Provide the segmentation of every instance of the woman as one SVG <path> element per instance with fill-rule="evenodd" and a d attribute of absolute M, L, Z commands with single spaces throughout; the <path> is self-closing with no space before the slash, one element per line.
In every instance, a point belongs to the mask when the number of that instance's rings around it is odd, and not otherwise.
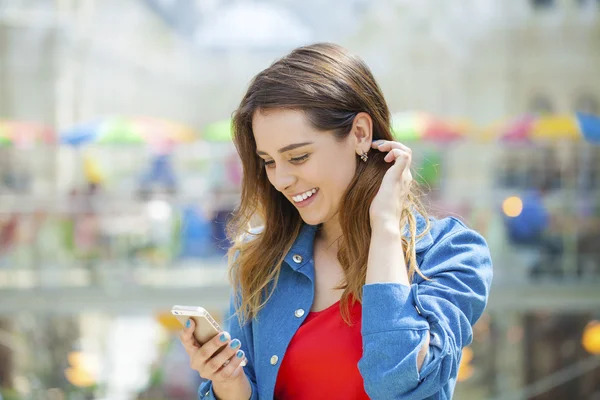
<path fill-rule="evenodd" d="M 452 398 L 462 348 L 472 341 L 472 326 L 484 311 L 492 276 L 490 255 L 484 239 L 455 219 L 429 220 L 413 192 L 410 148 L 392 140 L 388 107 L 368 67 L 361 60 L 334 44 L 318 44 L 299 48 L 256 75 L 233 117 L 234 141 L 243 164 L 242 201 L 231 222 L 231 238 L 237 238 L 230 252 L 230 274 L 234 289 L 230 331 L 200 346 L 192 339 L 193 321 L 180 336 L 194 368 L 208 381 L 200 386 L 199 398 L 238 399 L 397 399 Z M 226 343 L 225 351 L 215 353 Z"/>

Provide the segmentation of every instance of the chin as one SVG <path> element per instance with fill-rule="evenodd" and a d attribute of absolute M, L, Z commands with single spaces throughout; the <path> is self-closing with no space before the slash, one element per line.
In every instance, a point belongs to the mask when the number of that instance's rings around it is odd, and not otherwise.
<path fill-rule="evenodd" d="M 321 216 L 308 213 L 307 214 L 309 215 L 303 215 L 301 212 L 300 215 L 302 219 L 306 224 L 311 225 L 315 225 L 315 226 L 323 223 L 325 219 Z"/>

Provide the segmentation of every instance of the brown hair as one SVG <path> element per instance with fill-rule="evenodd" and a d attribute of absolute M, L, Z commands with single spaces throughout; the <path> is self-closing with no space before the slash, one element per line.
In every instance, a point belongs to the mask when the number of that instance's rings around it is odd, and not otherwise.
<path fill-rule="evenodd" d="M 243 165 L 243 175 L 240 204 L 228 226 L 228 233 L 233 243 L 229 253 L 230 268 L 229 276 L 235 290 L 239 321 L 244 323 L 255 317 L 268 300 L 275 287 L 284 257 L 293 245 L 303 223 L 297 210 L 269 181 L 264 167 L 256 153 L 256 145 L 252 129 L 252 118 L 257 111 L 288 109 L 303 111 L 308 121 L 316 130 L 330 131 L 341 141 L 349 135 L 355 116 L 360 112 L 367 112 L 373 120 L 373 139 L 393 140 L 390 128 L 390 113 L 382 93 L 371 72 L 364 62 L 341 47 L 333 44 L 322 43 L 298 48 L 274 63 L 254 78 L 233 117 L 233 139 Z M 340 206 L 339 219 L 343 233 L 338 253 L 338 259 L 344 271 L 345 281 L 339 288 L 344 290 L 341 299 L 341 311 L 345 321 L 350 324 L 349 313 L 350 297 L 362 302 L 362 287 L 365 283 L 368 253 L 371 236 L 369 207 L 379 188 L 384 175 L 391 164 L 384 161 L 385 153 L 371 150 L 366 164 L 356 157 L 356 173 L 348 188 Z M 402 213 L 401 227 L 408 226 L 410 235 L 402 240 L 410 280 L 417 273 L 423 277 L 416 263 L 415 244 L 417 238 L 415 211 L 427 216 L 412 187 Z M 251 231 L 258 226 L 264 227 L 259 233 Z M 427 225 L 421 236 L 429 229 Z"/>

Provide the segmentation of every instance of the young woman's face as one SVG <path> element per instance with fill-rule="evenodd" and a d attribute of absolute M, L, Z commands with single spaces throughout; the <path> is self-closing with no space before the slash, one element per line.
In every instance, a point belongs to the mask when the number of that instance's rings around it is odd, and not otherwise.
<path fill-rule="evenodd" d="M 318 131 L 309 124 L 302 112 L 291 110 L 275 110 L 266 112 L 256 112 L 253 118 L 253 130 L 256 143 L 258 156 L 262 158 L 269 181 L 279 191 L 297 208 L 302 219 L 311 226 L 329 221 L 338 211 L 341 200 L 355 173 L 356 165 L 356 147 L 352 135 L 340 142 L 329 132 Z"/>

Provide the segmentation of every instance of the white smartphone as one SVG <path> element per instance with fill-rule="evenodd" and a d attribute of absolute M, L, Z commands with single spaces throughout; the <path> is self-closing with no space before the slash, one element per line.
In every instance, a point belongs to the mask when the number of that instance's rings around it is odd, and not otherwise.
<path fill-rule="evenodd" d="M 201 346 L 211 339 L 216 335 L 224 331 L 205 308 L 196 306 L 188 306 L 176 305 L 172 307 L 171 312 L 185 328 L 188 319 L 192 319 L 195 322 L 194 337 Z M 247 366 L 247 360 L 245 357 L 241 364 L 243 366 Z M 217 353 L 221 351 L 226 346 L 223 346 Z"/>
<path fill-rule="evenodd" d="M 176 305 L 172 307 L 171 313 L 178 319 L 184 328 L 188 319 L 192 319 L 195 323 L 194 336 L 196 340 L 200 345 L 204 344 L 215 336 L 223 331 L 221 328 L 208 311 L 201 307 L 193 306 L 188 306 Z"/>

